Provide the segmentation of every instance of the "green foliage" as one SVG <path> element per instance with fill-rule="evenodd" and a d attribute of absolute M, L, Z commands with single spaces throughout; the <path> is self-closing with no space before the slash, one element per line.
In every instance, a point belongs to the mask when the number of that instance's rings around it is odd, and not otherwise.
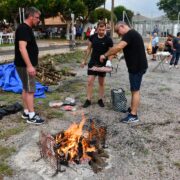
<path fill-rule="evenodd" d="M 111 18 L 111 12 L 108 10 L 103 8 L 99 8 L 97 9 L 90 14 L 90 19 L 89 17 L 90 22 L 94 23 L 98 21 L 98 20 L 102 20 L 107 19 L 109 21 Z"/>
<path fill-rule="evenodd" d="M 0 178 L 2 174 L 3 175 L 11 175 L 13 174 L 13 170 L 7 165 L 6 160 L 6 159 L 12 155 L 12 152 L 13 154 L 16 150 L 13 148 L 9 148 L 1 146 L 0 147 Z"/>
<path fill-rule="evenodd" d="M 177 20 L 178 18 L 178 14 L 180 11 L 180 1 L 178 0 L 160 0 L 157 4 L 157 5 L 159 8 L 159 9 L 164 11 L 167 15 L 169 19 L 173 20 Z"/>
<path fill-rule="evenodd" d="M 15 135 L 21 133 L 23 130 L 24 132 L 25 126 L 26 125 L 21 124 L 23 125 L 21 125 L 18 127 L 13 128 L 9 129 L 7 129 L 4 131 L 0 131 L 0 139 L 5 139 L 11 137 L 13 135 Z"/>
<path fill-rule="evenodd" d="M 127 9 L 123 6 L 118 6 L 114 8 L 114 13 L 117 19 L 117 21 L 119 21 L 123 20 L 123 11 L 125 11 L 130 22 L 133 16 L 133 12 L 132 11 Z"/>

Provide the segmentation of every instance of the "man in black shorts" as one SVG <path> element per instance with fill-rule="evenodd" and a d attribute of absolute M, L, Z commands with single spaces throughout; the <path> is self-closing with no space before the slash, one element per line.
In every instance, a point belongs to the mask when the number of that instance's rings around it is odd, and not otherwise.
<path fill-rule="evenodd" d="M 100 72 L 89 70 L 89 68 L 91 68 L 94 66 L 102 67 L 106 65 L 107 62 L 106 61 L 100 62 L 100 55 L 103 54 L 109 50 L 113 45 L 112 39 L 106 35 L 106 26 L 105 22 L 101 21 L 100 21 L 97 26 L 97 33 L 93 34 L 95 35 L 90 36 L 86 53 L 85 57 L 81 65 L 81 67 L 85 67 L 83 66 L 87 64 L 87 59 L 91 52 L 92 51 L 91 57 L 89 62 L 88 65 L 88 70 L 87 74 L 88 74 L 87 94 L 87 99 L 84 104 L 83 107 L 86 108 L 91 105 L 92 94 L 93 92 L 93 87 L 96 76 L 98 76 L 99 88 L 99 98 L 98 103 L 100 107 L 104 107 L 103 96 L 104 98 L 104 88 L 106 72 Z M 110 60 L 112 60 L 112 57 L 109 57 L 108 64 L 111 64 Z"/>
<path fill-rule="evenodd" d="M 132 95 L 131 103 L 131 107 L 128 110 L 129 112 L 127 117 L 121 120 L 121 122 L 125 122 L 126 123 L 131 122 L 135 122 L 139 121 L 137 114 L 137 110 L 139 106 L 140 100 L 140 88 L 143 75 L 148 67 L 143 40 L 139 33 L 136 31 L 132 29 L 130 29 L 128 25 L 124 22 L 121 21 L 116 24 L 115 29 L 118 35 L 122 36 L 122 37 L 121 41 L 107 52 L 100 56 L 100 61 L 103 62 L 107 57 L 108 56 L 117 54 L 117 53 L 123 49 L 125 59 L 129 74 L 130 87 Z"/>
<path fill-rule="evenodd" d="M 35 83 L 36 67 L 38 63 L 38 46 L 37 46 L 33 31 L 32 32 L 32 27 L 38 25 L 40 21 L 40 14 L 41 14 L 39 10 L 33 7 L 31 7 L 26 9 L 25 14 L 25 19 L 24 23 L 20 24 L 16 31 L 15 36 L 15 59 L 14 63 L 16 67 L 17 71 L 22 82 L 23 86 L 22 98 L 24 107 L 24 112 L 22 116 L 22 118 L 27 120 L 27 123 L 36 124 L 41 124 L 45 121 L 39 117 L 40 116 L 36 114 L 34 110 L 34 101 Z"/>

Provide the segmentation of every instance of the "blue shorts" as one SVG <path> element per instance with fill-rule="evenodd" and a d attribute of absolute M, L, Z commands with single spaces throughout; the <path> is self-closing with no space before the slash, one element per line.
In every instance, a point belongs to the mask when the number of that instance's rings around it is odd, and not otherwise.
<path fill-rule="evenodd" d="M 143 75 L 143 74 L 147 71 L 146 70 L 136 73 L 129 73 L 130 88 L 131 91 L 139 91 L 140 89 L 141 84 Z"/>

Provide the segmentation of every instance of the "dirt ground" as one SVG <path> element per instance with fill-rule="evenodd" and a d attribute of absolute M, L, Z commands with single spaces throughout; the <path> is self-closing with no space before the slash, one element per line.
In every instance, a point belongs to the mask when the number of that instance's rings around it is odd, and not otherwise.
<path fill-rule="evenodd" d="M 77 72 L 77 76 L 63 82 L 56 92 L 48 95 L 46 99 L 36 99 L 36 106 L 42 116 L 46 118 L 46 124 L 39 126 L 30 125 L 20 119 L 20 113 L 4 117 L 0 122 L 0 147 L 14 147 L 16 152 L 12 152 L 6 162 L 13 171 L 10 177 L 5 170 L 0 176 L 6 180 L 48 180 L 52 179 L 73 180 L 149 180 L 176 180 L 180 179 L 180 152 L 179 154 L 180 145 L 180 69 L 168 69 L 169 65 L 164 63 L 166 71 L 162 72 L 160 68 L 153 72 L 152 70 L 159 62 L 149 61 L 149 68 L 143 79 L 141 90 L 141 102 L 138 114 L 140 119 L 139 123 L 127 124 L 120 123 L 119 121 L 125 114 L 113 111 L 111 104 L 110 92 L 111 88 L 123 88 L 126 92 L 129 106 L 131 95 L 129 89 L 129 83 L 127 70 L 124 60 L 121 61 L 115 60 L 112 66 L 118 67 L 117 72 L 113 71 L 112 75 L 107 74 L 106 81 L 105 104 L 105 108 L 101 108 L 97 105 L 98 95 L 98 88 L 96 80 L 93 100 L 93 104 L 88 109 L 82 109 L 81 107 L 86 97 L 86 69 L 80 69 L 78 64 L 73 64 L 73 69 Z M 39 134 L 41 130 L 51 133 L 55 133 L 67 128 L 73 121 L 80 122 L 82 112 L 84 112 L 86 117 L 97 118 L 106 124 L 108 129 L 107 140 L 107 151 L 110 156 L 108 160 L 108 166 L 99 173 L 94 174 L 89 165 L 77 165 L 66 169 L 65 173 L 60 173 L 53 177 L 54 169 L 46 162 L 42 159 L 36 161 L 40 156 L 39 149 L 37 143 L 39 140 Z M 59 109 L 50 109 L 47 103 L 51 100 L 62 99 L 68 96 L 74 97 L 77 103 L 76 108 L 76 114 L 71 112 L 66 112 Z M 11 97 L 8 103 L 20 100 L 20 95 L 15 95 L 10 93 L 0 92 L 0 102 L 5 104 L 7 96 Z M 15 133 L 5 133 L 10 129 L 14 129 Z"/>

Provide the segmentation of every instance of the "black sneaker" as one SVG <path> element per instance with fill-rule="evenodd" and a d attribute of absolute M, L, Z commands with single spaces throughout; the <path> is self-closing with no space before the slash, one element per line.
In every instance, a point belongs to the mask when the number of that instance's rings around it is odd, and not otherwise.
<path fill-rule="evenodd" d="M 21 116 L 23 119 L 27 120 L 29 117 L 29 115 L 24 112 Z"/>
<path fill-rule="evenodd" d="M 105 106 L 102 99 L 100 99 L 99 98 L 98 103 L 100 107 L 104 107 Z"/>
<path fill-rule="evenodd" d="M 133 115 L 130 113 L 127 115 L 128 116 L 120 120 L 120 122 L 125 123 L 138 122 L 139 120 L 137 115 Z"/>
<path fill-rule="evenodd" d="M 34 124 L 39 125 L 44 123 L 44 120 L 40 118 L 41 117 L 37 114 L 35 114 L 33 118 L 29 118 L 27 119 L 27 123 L 32 124 Z"/>
<path fill-rule="evenodd" d="M 91 101 L 87 99 L 84 104 L 83 107 L 84 108 L 86 108 L 90 106 L 91 105 Z"/>

